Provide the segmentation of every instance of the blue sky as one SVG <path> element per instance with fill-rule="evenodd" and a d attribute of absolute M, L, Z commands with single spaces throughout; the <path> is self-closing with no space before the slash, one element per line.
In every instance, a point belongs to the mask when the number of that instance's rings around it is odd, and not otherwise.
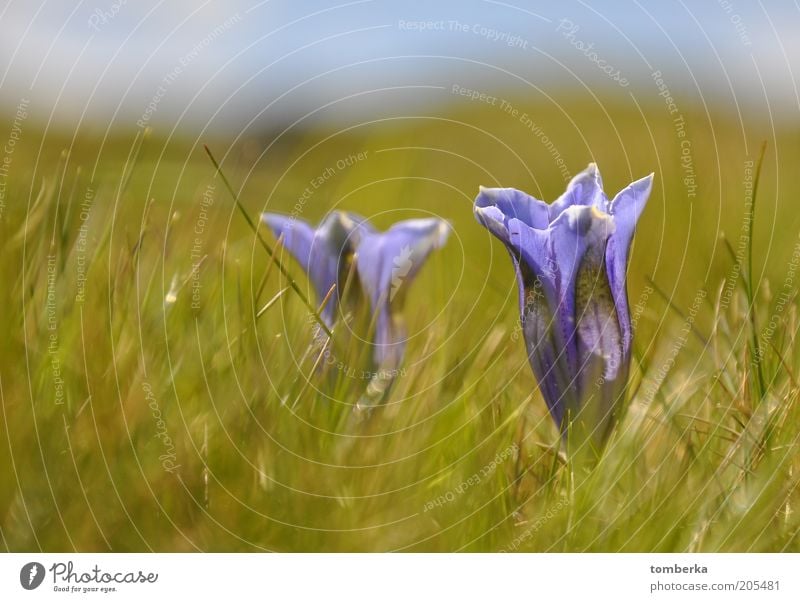
<path fill-rule="evenodd" d="M 388 2 L 379 0 L 294 2 L 286 0 L 206 2 L 137 0 L 94 0 L 87 2 L 20 0 L 0 4 L 0 102 L 7 111 L 27 97 L 36 114 L 72 127 L 79 121 L 185 127 L 237 128 L 290 123 L 297 119 L 335 121 L 397 107 L 423 107 L 453 97 L 446 89 L 455 84 L 480 91 L 507 90 L 587 94 L 596 89 L 612 94 L 657 93 L 651 73 L 661 71 L 672 93 L 685 102 L 707 101 L 732 109 L 786 112 L 798 109 L 796 78 L 791 66 L 800 64 L 800 8 L 796 1 L 747 2 L 743 0 L 564 2 L 534 2 L 481 0 Z"/>

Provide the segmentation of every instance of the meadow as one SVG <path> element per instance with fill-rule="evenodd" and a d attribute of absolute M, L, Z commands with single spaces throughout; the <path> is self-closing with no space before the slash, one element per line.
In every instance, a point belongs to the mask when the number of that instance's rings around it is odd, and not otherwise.
<path fill-rule="evenodd" d="M 280 126 L 254 137 L 211 135 L 175 138 L 166 131 L 49 131 L 42 123 L 26 122 L 8 165 L 0 221 L 3 317 L 0 321 L 0 540 L 9 551 L 800 551 L 798 352 L 798 181 L 790 166 L 798 160 L 797 128 L 701 103 L 680 106 L 677 117 L 655 92 L 650 103 L 599 98 L 512 98 L 503 104 L 454 96 L 423 116 L 388 117 L 341 128 L 318 122 L 286 132 Z M 608 195 L 654 170 L 655 187 L 636 234 L 627 279 L 636 335 L 627 411 L 596 466 L 585 470 L 566 457 L 528 365 L 519 330 L 516 283 L 505 249 L 474 220 L 471 206 L 479 185 L 517 187 L 551 202 L 590 160 L 599 163 Z M 293 213 L 315 225 L 332 208 L 357 211 L 383 229 L 401 218 L 441 216 L 453 226 L 448 244 L 431 256 L 404 302 L 410 333 L 404 366 L 387 402 L 367 415 L 353 411 L 367 384 L 366 345 L 345 329 L 334 329 L 334 361 L 315 370 L 309 312 L 255 236 L 202 148 L 207 143 L 251 219 L 266 211 Z M 309 300 L 316 298 L 303 272 L 285 251 L 274 255 Z M 263 226 L 259 233 L 271 248 L 276 241 Z M 762 140 L 767 144 L 762 169 L 757 171 Z"/>

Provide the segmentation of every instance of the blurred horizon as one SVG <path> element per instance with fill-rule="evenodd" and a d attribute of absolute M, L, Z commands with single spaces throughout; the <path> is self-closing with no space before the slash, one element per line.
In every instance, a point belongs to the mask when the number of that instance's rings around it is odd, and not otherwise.
<path fill-rule="evenodd" d="M 116 0 L 94 3 L 6 2 L 0 13 L 2 59 L 0 63 L 0 112 L 13 115 L 21 101 L 27 100 L 30 117 L 57 129 L 153 127 L 167 134 L 173 130 L 253 135 L 290 126 L 303 128 L 404 115 L 423 115 L 439 106 L 473 98 L 457 89 L 497 98 L 530 98 L 532 102 L 558 104 L 566 99 L 643 104 L 666 102 L 666 92 L 682 110 L 698 107 L 743 117 L 783 120 L 800 107 L 792 65 L 800 60 L 799 7 L 780 2 L 750 3 L 723 0 L 691 6 L 681 2 L 612 2 L 596 7 L 584 2 L 515 4 L 495 1 L 394 3 L 371 0 L 348 2 L 206 2 L 199 6 L 186 2 Z"/>

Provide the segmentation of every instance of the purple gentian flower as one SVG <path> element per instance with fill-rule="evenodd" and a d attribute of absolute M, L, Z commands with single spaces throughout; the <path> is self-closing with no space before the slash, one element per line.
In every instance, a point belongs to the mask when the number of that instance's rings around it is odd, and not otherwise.
<path fill-rule="evenodd" d="M 590 439 L 601 444 L 611 431 L 627 382 L 631 356 L 632 330 L 626 290 L 626 271 L 629 249 L 636 223 L 652 189 L 653 174 L 632 183 L 609 201 L 603 191 L 601 177 L 596 165 L 592 163 L 568 184 L 566 192 L 550 205 L 518 190 L 507 188 L 482 188 L 475 201 L 474 211 L 478 220 L 507 246 L 516 269 L 522 325 L 529 361 L 551 414 L 565 436 L 569 428 L 579 442 Z"/>
<path fill-rule="evenodd" d="M 407 288 L 431 251 L 445 243 L 449 229 L 447 222 L 434 218 L 402 221 L 395 224 L 386 232 L 379 233 L 361 217 L 355 214 L 336 211 L 329 214 L 316 230 L 297 218 L 265 213 L 261 217 L 276 236 L 284 235 L 284 245 L 306 271 L 321 301 L 334 284 L 338 284 L 321 315 L 328 326 L 333 326 L 340 300 L 339 290 L 344 284 L 353 261 L 357 257 L 355 289 L 364 292 L 374 316 L 374 362 L 377 368 L 383 371 L 396 369 L 401 362 L 405 346 L 404 321 L 400 313 Z"/>

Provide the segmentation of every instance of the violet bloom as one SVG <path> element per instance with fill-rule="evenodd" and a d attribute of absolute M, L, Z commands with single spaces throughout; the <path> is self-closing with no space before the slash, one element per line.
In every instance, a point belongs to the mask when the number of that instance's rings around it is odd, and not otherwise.
<path fill-rule="evenodd" d="M 405 327 L 401 312 L 406 290 L 432 250 L 444 244 L 449 230 L 446 222 L 435 218 L 400 221 L 383 233 L 378 232 L 362 218 L 354 214 L 336 211 L 329 214 L 316 230 L 299 219 L 273 214 L 263 214 L 262 219 L 277 237 L 283 234 L 285 247 L 306 271 L 320 301 L 326 296 L 334 283 L 338 285 L 321 316 L 328 326 L 333 326 L 340 301 L 339 291 L 344 285 L 353 261 L 357 258 L 355 281 L 350 287 L 356 291 L 363 291 L 374 317 L 374 362 L 377 370 L 395 370 L 401 362 L 405 347 Z"/>
<path fill-rule="evenodd" d="M 632 183 L 609 201 L 602 189 L 602 181 L 596 165 L 592 163 L 568 184 L 566 192 L 550 205 L 515 189 L 505 188 L 482 188 L 475 201 L 474 211 L 478 220 L 505 244 L 511 255 L 517 275 L 522 325 L 529 361 L 551 414 L 564 435 L 570 430 L 576 442 L 591 440 L 602 444 L 613 427 L 627 382 L 631 355 L 632 329 L 626 290 L 626 271 L 629 249 L 636 223 L 652 189 L 653 174 Z"/>

